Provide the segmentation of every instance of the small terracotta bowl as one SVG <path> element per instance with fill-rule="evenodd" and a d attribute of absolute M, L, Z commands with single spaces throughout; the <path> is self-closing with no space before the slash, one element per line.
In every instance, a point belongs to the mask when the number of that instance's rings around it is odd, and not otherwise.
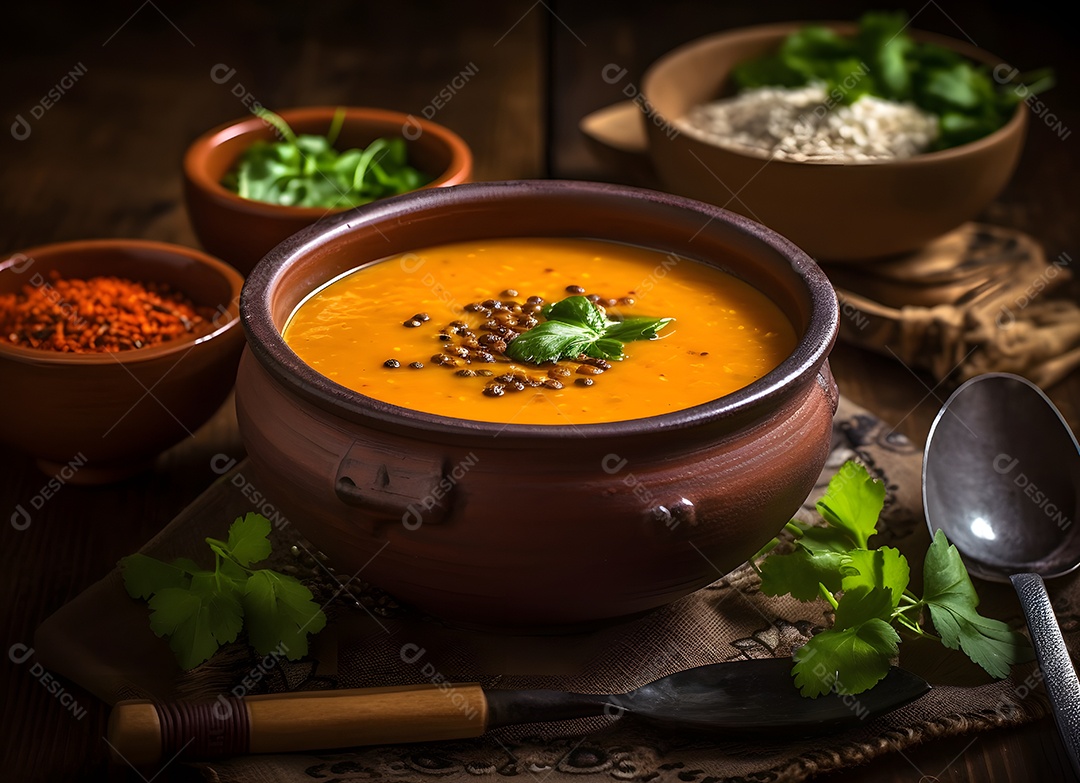
<path fill-rule="evenodd" d="M 614 106 L 583 119 L 582 128 L 592 139 L 624 154 L 634 148 L 634 129 L 666 190 L 728 208 L 757 220 L 782 234 L 819 261 L 852 262 L 913 251 L 975 216 L 1003 190 L 1016 168 L 1024 140 L 1028 111 L 1022 102 L 1008 124 L 986 137 L 958 147 L 895 161 L 844 163 L 786 161 L 732 150 L 693 136 L 673 123 L 695 106 L 731 94 L 730 73 L 735 65 L 776 50 L 785 37 L 804 26 L 802 22 L 757 26 L 724 32 L 692 41 L 658 59 L 643 75 L 639 105 L 617 113 Z M 923 32 L 912 32 L 915 39 L 939 44 L 992 67 L 1002 60 L 963 41 Z M 842 33 L 854 33 L 855 24 L 822 23 Z M 621 127 L 635 122 L 640 128 Z"/>
<path fill-rule="evenodd" d="M 826 277 L 810 258 L 777 234 L 743 217 L 702 203 L 653 191 L 570 181 L 524 181 L 473 184 L 413 193 L 360 208 L 307 229 L 278 246 L 261 262 L 245 284 L 241 308 L 249 341 L 236 382 L 238 420 L 256 484 L 344 574 L 357 572 L 405 602 L 457 623 L 509 631 L 544 632 L 584 626 L 654 609 L 709 584 L 745 561 L 784 526 L 812 489 L 828 454 L 837 395 L 827 362 L 838 328 L 837 298 Z M 498 237 L 590 237 L 656 248 L 720 267 L 742 278 L 776 302 L 795 327 L 800 342 L 779 367 L 737 392 L 685 410 L 644 418 L 578 426 L 481 422 L 425 413 L 378 401 L 343 387 L 306 365 L 281 337 L 295 306 L 321 284 L 370 261 L 445 243 Z"/>
<path fill-rule="evenodd" d="M 275 131 L 257 116 L 249 116 L 222 125 L 202 135 L 191 144 L 185 155 L 183 165 L 186 206 L 196 236 L 207 251 L 247 274 L 266 253 L 287 237 L 328 215 L 346 210 L 281 206 L 243 198 L 223 186 L 221 181 L 247 147 L 259 139 L 271 141 L 276 139 Z M 336 147 L 341 150 L 366 146 L 379 137 L 403 137 L 407 141 L 409 162 L 421 171 L 434 178 L 425 188 L 448 186 L 470 181 L 473 155 L 459 135 L 440 125 L 411 115 L 381 109 L 352 107 L 347 109 Z M 338 107 L 310 107 L 284 110 L 278 113 L 296 133 L 326 134 Z"/>
<path fill-rule="evenodd" d="M 0 293 L 8 294 L 47 284 L 54 269 L 64 278 L 115 276 L 146 283 L 164 283 L 215 313 L 211 329 L 154 346 L 111 353 L 63 353 L 14 345 L 0 339 L 0 375 L 3 379 L 4 403 L 0 408 L 0 440 L 36 457 L 43 471 L 52 475 L 59 473 L 70 483 L 92 484 L 118 480 L 148 467 L 155 456 L 195 431 L 220 407 L 233 386 L 245 336 L 239 325 L 238 303 L 243 280 L 235 269 L 199 251 L 176 245 L 140 240 L 108 239 L 51 244 L 27 249 L 0 262 Z"/>

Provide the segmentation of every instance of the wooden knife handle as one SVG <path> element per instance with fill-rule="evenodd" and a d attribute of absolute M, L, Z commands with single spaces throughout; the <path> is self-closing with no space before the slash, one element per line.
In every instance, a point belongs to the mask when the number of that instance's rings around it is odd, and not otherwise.
<path fill-rule="evenodd" d="M 154 765 L 178 755 L 189 760 L 256 753 L 268 753 L 476 737 L 486 731 L 489 705 L 479 684 L 450 684 L 446 683 L 344 690 L 313 691 L 253 696 L 241 699 L 220 695 L 215 701 L 158 703 L 144 700 L 121 701 L 113 707 L 107 730 L 114 761 L 139 767 Z"/>

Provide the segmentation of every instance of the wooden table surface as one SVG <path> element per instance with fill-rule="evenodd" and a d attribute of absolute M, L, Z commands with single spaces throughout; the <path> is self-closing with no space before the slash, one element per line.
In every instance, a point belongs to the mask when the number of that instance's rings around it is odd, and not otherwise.
<path fill-rule="evenodd" d="M 239 96 L 248 93 L 267 107 L 336 104 L 381 106 L 416 113 L 435 106 L 433 119 L 458 131 L 476 152 L 476 179 L 551 177 L 631 181 L 631 172 L 606 169 L 590 156 L 576 127 L 582 115 L 623 98 L 620 88 L 601 79 L 601 68 L 614 62 L 636 80 L 654 59 L 676 45 L 713 31 L 761 22 L 806 18 L 852 18 L 874 6 L 844 1 L 823 10 L 791 2 L 731 4 L 669 0 L 665 3 L 621 2 L 395 3 L 223 3 L 194 8 L 177 0 L 70 5 L 42 1 L 7 5 L 2 80 L 5 124 L 24 116 L 31 132 L 0 138 L 0 251 L 6 253 L 41 243 L 95 237 L 141 237 L 197 246 L 182 205 L 179 165 L 184 148 L 199 132 L 246 112 Z M 215 479 L 208 460 L 216 453 L 242 454 L 230 400 L 205 427 L 160 457 L 149 473 L 116 485 L 92 488 L 66 486 L 37 511 L 26 531 L 4 525 L 0 597 L 5 649 L 31 643 L 35 626 L 154 534 Z M 80 719 L 67 712 L 30 671 L 5 655 L 0 730 L 4 780 L 92 780 L 106 776 L 105 706 L 70 682 L 63 684 L 86 711 Z M 1043 781 L 1069 779 L 1070 772 L 1049 719 L 1028 726 L 932 743 L 829 778 L 836 781 Z M 933 1 L 909 5 L 919 27 L 973 40 L 1023 69 L 1053 64 L 1060 83 L 1045 99 L 1069 128 L 1080 127 L 1075 50 L 1072 39 L 1044 6 L 1000 2 L 976 4 Z M 1080 200 L 1080 158 L 1077 143 L 1033 122 L 1020 168 L 1006 192 L 983 218 L 1027 231 L 1043 243 L 1050 257 L 1078 252 L 1080 233 L 1073 213 Z M 948 389 L 890 359 L 840 345 L 832 362 L 842 392 L 921 443 Z M 35 496 L 46 481 L 29 457 L 0 449 L 0 515 Z M 1075 429 L 1080 421 L 1080 380 L 1076 373 L 1049 391 Z M 463 70 L 473 73 L 448 102 L 437 97 Z M 54 101 L 47 95 L 70 71 L 82 72 Z M 228 83 L 215 83 L 210 70 L 220 63 L 236 71 Z"/>

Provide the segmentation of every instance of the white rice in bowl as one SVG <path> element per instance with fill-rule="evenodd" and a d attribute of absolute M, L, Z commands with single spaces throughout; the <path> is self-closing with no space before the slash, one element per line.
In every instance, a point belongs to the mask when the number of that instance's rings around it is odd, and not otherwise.
<path fill-rule="evenodd" d="M 894 160 L 908 158 L 926 151 L 938 135 L 937 117 L 909 103 L 898 103 L 871 96 L 862 96 L 850 105 L 836 105 L 821 85 L 810 85 L 798 88 L 764 87 L 747 90 L 734 97 L 697 106 L 685 117 L 676 122 L 679 130 L 702 140 L 740 152 L 799 162 L 838 162 Z"/>

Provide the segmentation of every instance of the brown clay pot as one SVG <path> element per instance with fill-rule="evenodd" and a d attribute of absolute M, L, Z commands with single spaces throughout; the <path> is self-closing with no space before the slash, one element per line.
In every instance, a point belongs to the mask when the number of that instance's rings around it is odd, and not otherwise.
<path fill-rule="evenodd" d="M 837 332 L 838 312 L 834 291 L 818 267 L 799 249 L 768 229 L 728 211 L 667 194 L 608 185 L 560 181 L 475 184 L 411 194 L 356 210 L 294 236 L 265 257 L 246 282 L 240 310 L 250 341 L 238 375 L 237 412 L 257 485 L 329 557 L 343 578 L 356 573 L 402 600 L 447 620 L 505 630 L 545 632 L 635 614 L 669 603 L 717 579 L 746 560 L 784 525 L 812 489 L 827 456 L 837 392 L 826 362 Z M 584 236 L 654 247 L 717 265 L 745 279 L 778 303 L 802 335 L 796 350 L 777 369 L 737 393 L 685 410 L 644 419 L 580 426 L 508 425 L 462 420 L 396 407 L 343 388 L 309 368 L 286 345 L 280 333 L 295 305 L 323 282 L 368 261 L 445 242 L 516 236 Z"/>

